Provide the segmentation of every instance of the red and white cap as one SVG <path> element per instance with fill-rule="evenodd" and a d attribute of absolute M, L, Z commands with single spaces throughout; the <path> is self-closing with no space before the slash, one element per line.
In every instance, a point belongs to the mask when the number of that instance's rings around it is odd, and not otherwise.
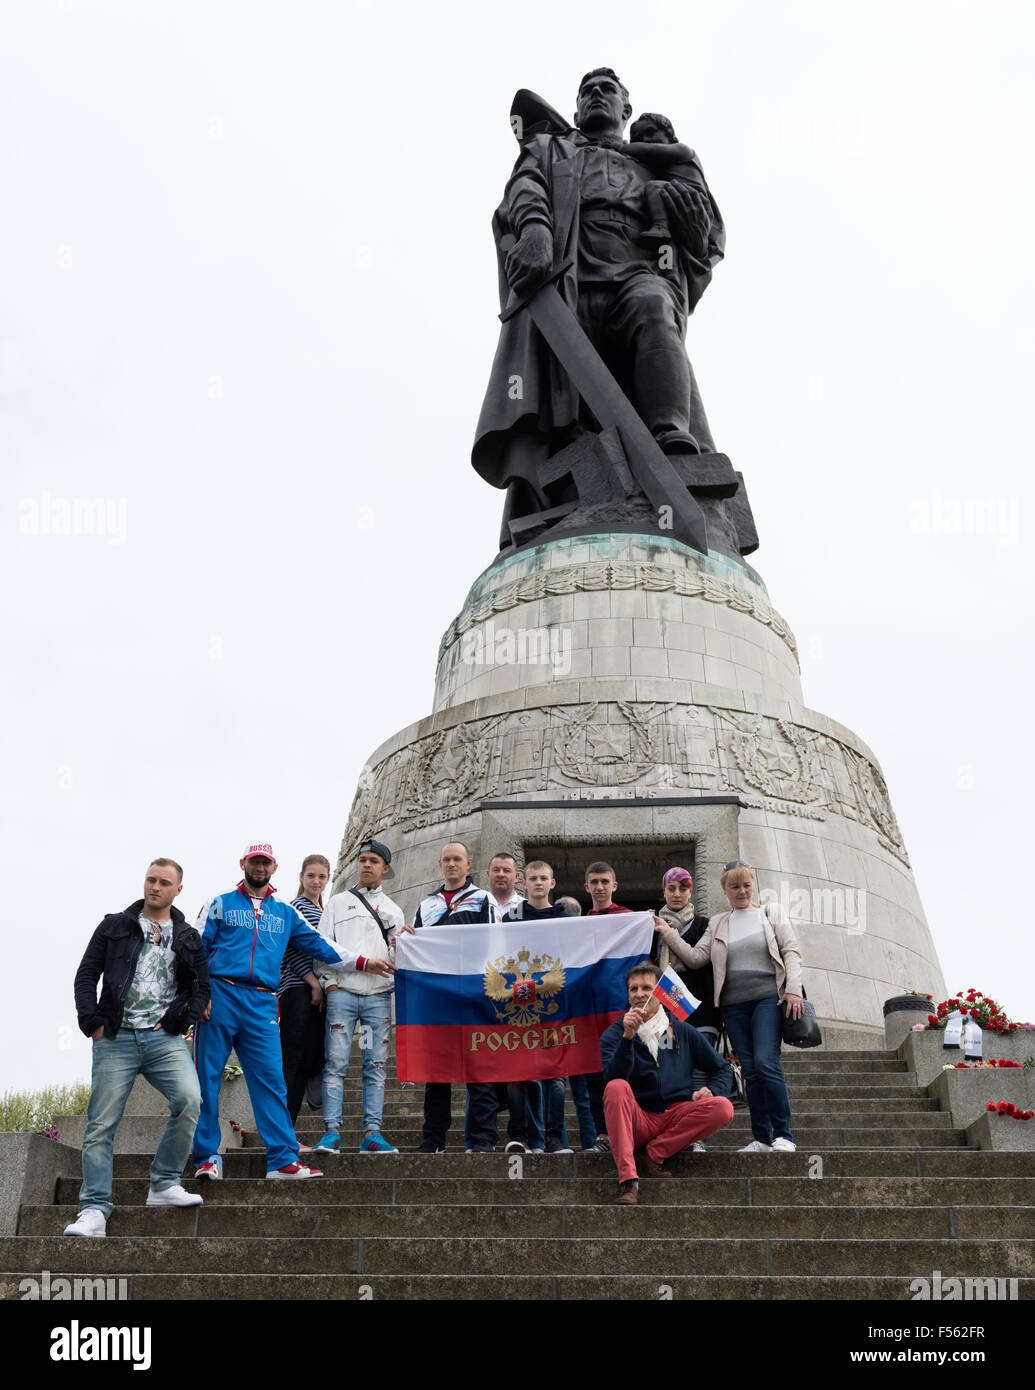
<path fill-rule="evenodd" d="M 242 856 L 243 861 L 255 857 L 263 857 L 267 858 L 273 862 L 277 862 L 272 847 L 269 843 L 252 843 L 246 849 Z"/>

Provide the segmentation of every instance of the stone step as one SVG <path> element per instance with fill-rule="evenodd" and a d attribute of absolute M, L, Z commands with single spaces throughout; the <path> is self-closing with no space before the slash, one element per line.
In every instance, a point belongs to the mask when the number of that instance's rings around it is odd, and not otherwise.
<path fill-rule="evenodd" d="M 630 1237 L 833 1239 L 1035 1239 L 1035 1205 L 1005 1211 L 995 1206 L 904 1206 L 708 1205 L 673 1205 L 666 1194 L 657 1194 L 659 1180 L 641 1185 L 642 1210 L 613 1206 L 613 1189 L 605 1200 L 582 1204 L 519 1205 L 511 1203 L 437 1205 L 415 1204 L 270 1205 L 210 1204 L 190 1209 L 163 1210 L 138 1206 L 115 1210 L 108 1224 L 107 1237 L 354 1237 L 482 1237 L 489 1230 L 497 1237 L 623 1238 Z M 76 1217 L 77 1205 L 25 1207 L 19 1222 L 19 1237 L 55 1236 Z"/>
<path fill-rule="evenodd" d="M 812 1152 L 818 1147 L 866 1147 L 887 1144 L 891 1147 L 918 1148 L 947 1145 L 953 1146 L 966 1144 L 964 1131 L 950 1128 L 951 1118 L 948 1112 L 905 1116 L 901 1125 L 890 1128 L 883 1123 L 883 1115 L 869 1118 L 856 1116 L 814 1117 L 815 1124 L 793 1122 L 793 1133 L 798 1148 Z M 740 1148 L 751 1140 L 750 1123 L 746 1115 L 740 1124 L 736 1120 L 707 1140 L 708 1146 L 720 1149 Z M 404 1151 L 415 1151 L 421 1142 L 421 1129 L 392 1128 L 386 1125 L 385 1132 L 393 1145 Z M 343 1145 L 358 1148 L 362 1130 L 358 1126 L 350 1133 L 344 1130 Z M 249 1131 L 245 1139 L 245 1148 L 264 1148 L 259 1134 Z M 462 1145 L 463 1129 L 462 1120 L 454 1126 L 458 1146 Z M 500 1151 L 507 1141 L 503 1124 L 497 1146 Z M 301 1142 L 309 1142 L 319 1136 L 312 1132 L 308 1138 L 300 1134 Z M 327 1154 L 328 1161 L 333 1161 L 335 1155 Z"/>
<path fill-rule="evenodd" d="M 792 1073 L 785 1075 L 790 1096 L 815 1094 L 828 1095 L 926 1095 L 928 1090 L 918 1088 L 915 1072 L 888 1073 L 882 1072 L 861 1072 L 849 1075 L 844 1073 L 833 1076 Z M 423 1084 L 403 1088 L 389 1078 L 385 1088 L 385 1105 L 400 1104 L 407 1107 L 422 1107 L 424 1090 Z M 362 1090 L 360 1082 L 347 1080 L 343 1087 L 343 1104 L 362 1105 Z M 464 1090 L 463 1083 L 453 1083 L 454 1103 L 459 1103 Z M 299 1117 L 319 1115 L 320 1110 L 312 1110 L 304 1100 Z M 575 1113 L 569 1087 L 566 1091 L 566 1108 Z"/>
<path fill-rule="evenodd" d="M 825 1146 L 820 1149 L 781 1154 L 742 1154 L 710 1148 L 706 1154 L 681 1154 L 668 1161 L 676 1176 L 721 1178 L 740 1177 L 806 1176 L 816 1172 L 815 1182 L 831 1177 L 1029 1177 L 1032 1172 L 1031 1154 L 1019 1152 L 983 1151 L 964 1148 L 895 1149 L 882 1142 L 866 1148 L 853 1149 Z M 455 1146 L 443 1154 L 365 1155 L 353 1152 L 327 1158 L 324 1170 L 328 1178 L 376 1180 L 463 1178 L 508 1179 L 509 1173 L 520 1170 L 524 1182 L 547 1178 L 589 1178 L 616 1181 L 614 1158 L 604 1154 L 522 1156 L 519 1170 L 514 1170 L 515 1159 L 501 1153 L 468 1156 Z M 228 1179 L 264 1179 L 265 1161 L 262 1151 L 240 1150 L 226 1155 L 225 1171 Z M 114 1155 L 115 1179 L 145 1179 L 150 1155 Z M 187 1184 L 193 1188 L 197 1181 L 191 1177 Z M 274 1190 L 287 1185 L 273 1182 Z"/>
<path fill-rule="evenodd" d="M 803 1049 L 790 1046 L 781 1046 L 781 1064 L 790 1059 L 793 1063 L 831 1061 L 901 1061 L 898 1050 L 876 1049 L 829 1049 L 823 1048 Z M 360 1044 L 360 1034 L 356 1032 L 350 1052 L 350 1063 L 361 1060 L 364 1054 Z M 394 1029 L 387 1055 L 388 1064 L 394 1070 L 397 1058 Z M 957 1048 L 955 1060 L 962 1060 L 962 1055 Z M 947 1057 L 952 1049 L 946 1049 Z"/>
<path fill-rule="evenodd" d="M 899 1077 L 908 1074 L 908 1063 L 896 1054 L 859 1054 L 845 1053 L 835 1058 L 818 1054 L 800 1054 L 784 1050 L 780 1057 L 781 1066 L 789 1079 L 806 1080 L 816 1077 L 876 1076 Z M 360 1086 L 362 1066 L 361 1054 L 353 1053 L 348 1073 L 343 1082 L 344 1087 Z M 387 1065 L 387 1084 L 400 1087 L 394 1062 L 390 1060 Z M 424 1082 L 418 1081 L 401 1088 L 417 1090 L 423 1088 Z M 453 1085 L 464 1085 L 458 1081 Z"/>
<path fill-rule="evenodd" d="M 611 1203 L 615 1194 L 616 1169 L 593 1177 L 543 1176 L 557 1171 L 542 1164 L 531 1165 L 524 1180 L 505 1180 L 500 1176 L 395 1177 L 392 1169 L 369 1169 L 357 1176 L 337 1176 L 342 1164 L 320 1181 L 290 1183 L 238 1177 L 207 1185 L 187 1179 L 187 1187 L 203 1192 L 206 1209 L 218 1206 L 332 1206 L 357 1204 L 503 1205 Z M 652 1185 L 652 1205 L 771 1205 L 916 1207 L 927 1206 L 1035 1207 L 1035 1179 L 1029 1163 L 1026 1176 L 825 1176 L 821 1181 L 804 1176 L 703 1176 L 683 1169 L 678 1179 L 664 1186 Z M 143 1206 L 148 1191 L 148 1180 L 121 1178 L 114 1182 L 113 1201 L 118 1209 Z M 67 1177 L 57 1182 L 56 1201 L 66 1207 L 77 1203 L 79 1180 Z"/>
<path fill-rule="evenodd" d="M 811 1049 L 804 1049 L 785 1045 L 783 1049 L 783 1055 L 790 1055 L 803 1058 L 812 1057 L 828 1057 L 836 1059 L 848 1059 L 857 1057 L 870 1058 L 893 1058 L 898 1055 L 897 1050 L 879 1046 L 871 1048 L 847 1048 L 841 1049 L 822 1047 Z"/>
<path fill-rule="evenodd" d="M 331 1271 L 364 1275 L 424 1273 L 482 1275 L 521 1269 L 552 1275 L 595 1275 L 604 1269 L 651 1275 L 663 1280 L 680 1274 L 839 1275 L 849 1268 L 854 1274 L 916 1276 L 917 1271 L 988 1271 L 1002 1277 L 1035 1275 L 1035 1240 L 1015 1239 L 880 1239 L 754 1238 L 572 1237 L 534 1236 L 468 1237 L 171 1237 L 133 1236 L 91 1240 L 59 1236 L 0 1237 L 0 1270 L 32 1269 L 100 1275 L 145 1272 L 238 1274 Z"/>
<path fill-rule="evenodd" d="M 805 1114 L 867 1112 L 878 1115 L 914 1114 L 924 1112 L 939 1113 L 940 1107 L 936 1098 L 919 1093 L 903 1093 L 874 1097 L 868 1091 L 863 1097 L 813 1092 L 795 1094 L 790 1092 L 792 1116 Z M 390 1121 L 421 1121 L 423 1114 L 423 1105 L 401 1104 L 387 1101 L 382 1112 L 386 1129 Z M 296 1124 L 296 1132 L 322 1132 L 322 1116 L 300 1112 Z M 358 1123 L 363 1119 L 364 1109 L 360 1102 L 345 1102 L 342 1107 L 342 1121 Z M 574 1124 L 578 1120 L 573 1107 L 565 1107 L 565 1123 Z M 134 1120 L 159 1117 L 134 1116 Z M 499 1113 L 506 1116 L 509 1112 L 504 1107 Z"/>
<path fill-rule="evenodd" d="M 798 1077 L 812 1074 L 835 1075 L 878 1073 L 888 1074 L 903 1073 L 908 1069 L 906 1061 L 894 1054 L 843 1053 L 835 1057 L 817 1052 L 798 1053 L 784 1049 L 780 1056 L 781 1066 L 787 1075 Z"/>
<path fill-rule="evenodd" d="M 811 1109 L 837 1107 L 853 1108 L 938 1109 L 938 1099 L 912 1086 L 880 1087 L 865 1087 L 857 1091 L 828 1087 L 806 1087 L 790 1085 L 788 1090 L 793 1110 L 802 1108 Z M 386 1093 L 383 1111 L 384 1116 L 419 1116 L 423 1114 L 423 1096 L 408 1099 L 405 1091 L 402 1099 Z M 309 1128 L 322 1124 L 322 1112 L 302 1108 L 296 1122 Z M 362 1101 L 358 1099 L 342 1101 L 342 1115 L 361 1118 L 364 1112 Z M 568 1101 L 564 1108 L 566 1119 L 572 1123 L 576 1118 L 576 1108 Z M 454 1110 L 463 1109 L 464 1099 L 459 1095 L 454 1098 Z M 500 1113 L 507 1114 L 510 1107 L 501 1106 Z"/>
<path fill-rule="evenodd" d="M 240 1274 L 230 1278 L 217 1274 L 138 1274 L 128 1277 L 128 1297 L 136 1301 L 176 1301 L 291 1300 L 312 1303 L 328 1300 L 353 1301 L 372 1298 L 378 1301 L 577 1301 L 707 1301 L 902 1301 L 912 1298 L 911 1279 L 901 1275 L 795 1275 L 699 1275 L 675 1276 L 623 1275 L 416 1275 L 264 1274 Z M 26 1278 L 40 1279 L 38 1271 L 0 1274 L 0 1299 L 21 1299 L 20 1281 Z M 1018 1278 L 1018 1299 L 1035 1299 L 1035 1279 Z M 53 1272 L 54 1279 L 70 1271 Z"/>
<path fill-rule="evenodd" d="M 847 1085 L 843 1077 L 810 1076 L 807 1080 L 792 1075 L 787 1077 L 788 1092 L 791 1097 L 834 1095 L 876 1097 L 904 1095 L 927 1095 L 926 1089 L 920 1090 L 917 1085 L 915 1072 L 892 1075 L 880 1073 L 861 1073 L 853 1076 Z"/>

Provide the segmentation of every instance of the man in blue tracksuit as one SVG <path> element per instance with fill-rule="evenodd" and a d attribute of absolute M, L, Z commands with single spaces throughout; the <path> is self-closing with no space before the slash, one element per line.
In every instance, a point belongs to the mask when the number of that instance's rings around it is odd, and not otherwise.
<path fill-rule="evenodd" d="M 277 866 L 270 844 L 250 844 L 240 862 L 244 877 L 235 890 L 215 897 L 202 912 L 197 924 L 208 956 L 212 997 L 211 1019 L 195 1026 L 194 1055 L 203 1100 L 193 1146 L 197 1178 L 222 1179 L 218 1098 L 223 1071 L 232 1049 L 237 1053 L 246 1081 L 259 1133 L 267 1150 L 267 1178 L 310 1178 L 323 1174 L 298 1162 L 298 1143 L 286 1104 L 276 991 L 284 952 L 289 943 L 309 957 L 357 971 L 389 976 L 396 969 L 390 962 L 341 952 L 310 926 L 294 907 L 275 898 L 270 879 Z"/>

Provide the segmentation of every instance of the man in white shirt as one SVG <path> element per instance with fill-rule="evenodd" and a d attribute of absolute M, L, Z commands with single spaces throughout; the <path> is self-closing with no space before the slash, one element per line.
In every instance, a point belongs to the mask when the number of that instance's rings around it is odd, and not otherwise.
<path fill-rule="evenodd" d="M 359 1152 L 373 1154 L 399 1152 L 381 1134 L 387 1056 L 390 1038 L 393 979 L 317 963 L 317 975 L 326 993 L 326 1061 L 323 1076 L 323 1112 L 325 1132 L 315 1147 L 316 1152 L 338 1154 L 341 1150 L 340 1129 L 344 1080 L 347 1075 L 354 1032 L 359 1023 L 362 1055 L 363 1135 Z M 382 888 L 382 881 L 392 876 L 390 849 L 380 841 L 368 840 L 359 849 L 356 887 L 331 897 L 319 923 L 319 932 L 333 943 L 364 956 L 387 954 L 394 960 L 394 935 L 404 924 L 404 914 Z"/>

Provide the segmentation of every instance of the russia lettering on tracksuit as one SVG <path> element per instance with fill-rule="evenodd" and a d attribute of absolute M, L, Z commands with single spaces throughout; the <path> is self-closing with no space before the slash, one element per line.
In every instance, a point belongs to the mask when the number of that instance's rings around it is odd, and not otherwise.
<path fill-rule="evenodd" d="M 267 1170 L 283 1168 L 297 1160 L 298 1145 L 287 1108 L 279 1032 L 276 992 L 284 953 L 289 943 L 310 957 L 353 970 L 363 970 L 366 959 L 338 949 L 311 927 L 294 907 L 276 898 L 271 887 L 259 905 L 254 904 L 242 882 L 235 891 L 216 896 L 200 914 L 197 925 L 209 959 L 212 994 L 211 1019 L 195 1026 L 194 1057 L 203 1101 L 193 1147 L 194 1161 L 199 1164 L 220 1151 L 218 1097 L 224 1068 L 231 1052 L 235 1050 L 245 1075 L 259 1133 L 267 1149 Z"/>

